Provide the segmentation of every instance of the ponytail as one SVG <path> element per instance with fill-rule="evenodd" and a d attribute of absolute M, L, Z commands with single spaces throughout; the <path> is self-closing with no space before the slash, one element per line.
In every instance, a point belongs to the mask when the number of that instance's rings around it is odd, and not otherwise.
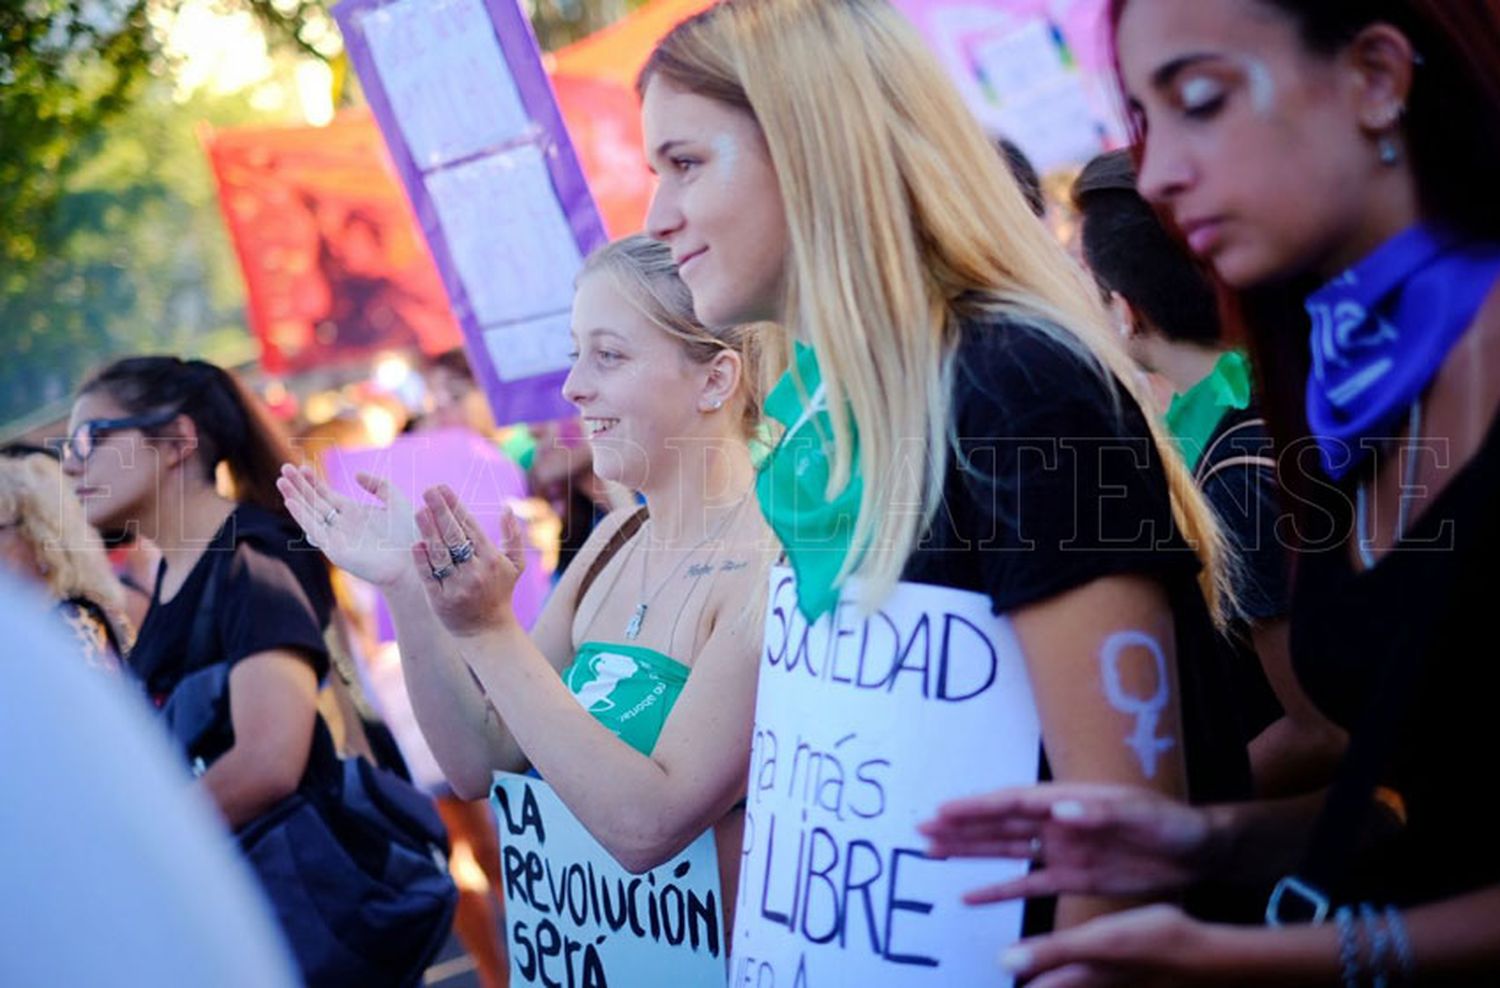
<path fill-rule="evenodd" d="M 291 448 L 263 405 L 234 375 L 213 364 L 199 360 L 184 361 L 172 356 L 125 357 L 107 367 L 85 382 L 79 393 L 102 390 L 133 415 L 171 409 L 192 419 L 198 435 L 197 454 L 205 481 L 214 484 L 218 463 L 226 464 L 232 483 L 234 499 L 284 514 L 284 504 L 274 485 L 282 463 L 292 460 Z"/>

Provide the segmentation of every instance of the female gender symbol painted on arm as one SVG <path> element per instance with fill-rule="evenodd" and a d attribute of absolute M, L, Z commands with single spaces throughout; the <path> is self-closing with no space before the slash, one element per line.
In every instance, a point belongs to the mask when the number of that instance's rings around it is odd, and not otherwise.
<path fill-rule="evenodd" d="M 1171 749 L 1175 743 L 1172 737 L 1156 737 L 1159 716 L 1165 709 L 1170 698 L 1170 683 L 1166 659 L 1160 645 L 1148 635 L 1134 630 L 1114 633 L 1105 641 L 1100 658 L 1106 696 L 1112 707 L 1121 712 L 1136 717 L 1135 731 L 1125 739 L 1140 760 L 1143 772 L 1147 778 L 1155 778 L 1158 756 Z M 1119 665 L 1122 654 L 1134 647 L 1145 649 L 1154 657 L 1157 689 L 1150 698 L 1143 700 L 1126 692 L 1120 678 Z"/>

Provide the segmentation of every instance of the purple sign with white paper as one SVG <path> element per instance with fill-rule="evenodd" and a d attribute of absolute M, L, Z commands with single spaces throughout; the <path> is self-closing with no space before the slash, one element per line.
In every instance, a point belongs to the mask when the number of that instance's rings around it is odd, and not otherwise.
<path fill-rule="evenodd" d="M 552 93 L 530 25 L 515 0 L 345 0 L 334 9 L 352 61 L 409 196 L 465 337 L 468 356 L 499 423 L 548 420 L 576 414 L 560 393 L 571 347 L 568 329 L 574 279 L 584 257 L 607 238 Z"/>

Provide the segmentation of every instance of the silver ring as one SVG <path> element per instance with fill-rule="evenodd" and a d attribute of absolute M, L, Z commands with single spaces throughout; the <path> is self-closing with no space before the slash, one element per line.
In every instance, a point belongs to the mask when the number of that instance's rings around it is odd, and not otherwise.
<path fill-rule="evenodd" d="M 339 510 L 337 507 L 333 507 L 323 517 L 322 521 L 325 526 L 331 525 L 334 518 L 339 514 Z"/>
<path fill-rule="evenodd" d="M 475 554 L 475 547 L 472 540 L 467 540 L 459 546 L 449 546 L 448 550 L 451 561 L 456 565 L 460 565 L 472 559 Z"/>
<path fill-rule="evenodd" d="M 440 583 L 455 572 L 456 568 L 454 565 L 451 564 L 440 567 L 431 567 L 431 573 L 434 579 Z"/>

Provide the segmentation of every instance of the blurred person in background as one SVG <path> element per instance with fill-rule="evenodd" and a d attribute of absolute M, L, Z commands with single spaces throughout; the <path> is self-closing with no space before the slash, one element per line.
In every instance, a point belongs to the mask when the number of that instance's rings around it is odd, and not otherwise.
<path fill-rule="evenodd" d="M 218 827 L 208 802 L 188 786 L 182 766 L 140 705 L 116 678 L 92 675 L 72 660 L 73 641 L 44 614 L 48 601 L 37 588 L 0 569 L 0 640 L 5 641 L 6 686 L 0 693 L 0 753 L 4 753 L 6 799 L 0 803 L 0 885 L 11 904 L 0 926 L 0 985 L 175 985 L 223 988 L 289 988 L 298 982 L 286 950 L 257 886 Z"/>
<path fill-rule="evenodd" d="M 1045 220 L 1048 212 L 1046 197 L 1042 187 L 1040 176 L 1031 160 L 1017 144 L 1010 139 L 1001 137 L 995 143 L 996 147 L 1021 190 L 1028 206 L 1039 219 Z"/>
<path fill-rule="evenodd" d="M 162 556 L 152 586 L 152 600 L 128 663 L 229 829 L 243 833 L 297 792 L 336 792 L 344 775 L 331 737 L 318 712 L 318 687 L 330 669 L 324 636 L 333 602 L 327 565 L 320 554 L 304 546 L 273 487 L 275 472 L 291 451 L 258 401 L 228 372 L 208 362 L 149 355 L 118 360 L 84 382 L 74 402 L 64 449 L 64 467 L 92 525 L 105 530 L 133 530 L 157 546 Z M 292 944 L 306 943 L 309 933 L 291 926 L 299 903 L 273 900 Z M 316 954 L 298 955 L 299 964 L 318 965 Z M 268 892 L 281 879 L 260 873 Z"/>
<path fill-rule="evenodd" d="M 232 554 L 214 619 L 219 643 L 231 662 L 229 711 L 205 749 L 188 754 L 211 764 L 200 778 L 230 826 L 238 829 L 294 790 L 312 766 L 315 737 L 333 749 L 315 714 L 318 684 L 329 670 L 323 635 L 332 601 L 326 567 L 317 553 L 290 548 L 300 537 L 268 483 L 289 449 L 272 424 L 237 380 L 213 364 L 164 356 L 128 358 L 115 362 L 84 383 L 73 406 L 63 465 L 92 525 L 109 530 L 132 528 L 158 546 L 162 556 L 152 588 L 152 605 L 140 629 L 128 666 L 159 705 L 202 657 L 187 654 L 193 618 L 219 555 Z M 234 496 L 221 495 L 216 483 L 219 464 L 226 464 Z"/>
<path fill-rule="evenodd" d="M 55 609 L 76 635 L 81 650 L 89 664 L 118 672 L 134 635 L 124 611 L 125 591 L 112 574 L 101 538 L 86 521 L 82 509 L 54 458 L 44 453 L 6 450 L 0 461 L 0 566 L 20 579 L 45 589 L 57 603 Z"/>
<path fill-rule="evenodd" d="M 1296 681 L 1291 664 L 1288 620 L 1290 561 L 1276 530 L 1282 511 L 1270 436 L 1254 395 L 1249 358 L 1225 340 L 1213 284 L 1136 190 L 1136 172 L 1128 150 L 1100 154 L 1085 166 L 1072 188 L 1073 204 L 1080 214 L 1082 253 L 1104 292 L 1132 358 L 1171 389 L 1169 401 L 1157 410 L 1238 553 L 1236 613 L 1226 637 L 1236 659 L 1233 666 L 1257 790 L 1265 795 L 1290 794 L 1325 785 L 1343 748 L 1344 733 L 1319 714 Z"/>

